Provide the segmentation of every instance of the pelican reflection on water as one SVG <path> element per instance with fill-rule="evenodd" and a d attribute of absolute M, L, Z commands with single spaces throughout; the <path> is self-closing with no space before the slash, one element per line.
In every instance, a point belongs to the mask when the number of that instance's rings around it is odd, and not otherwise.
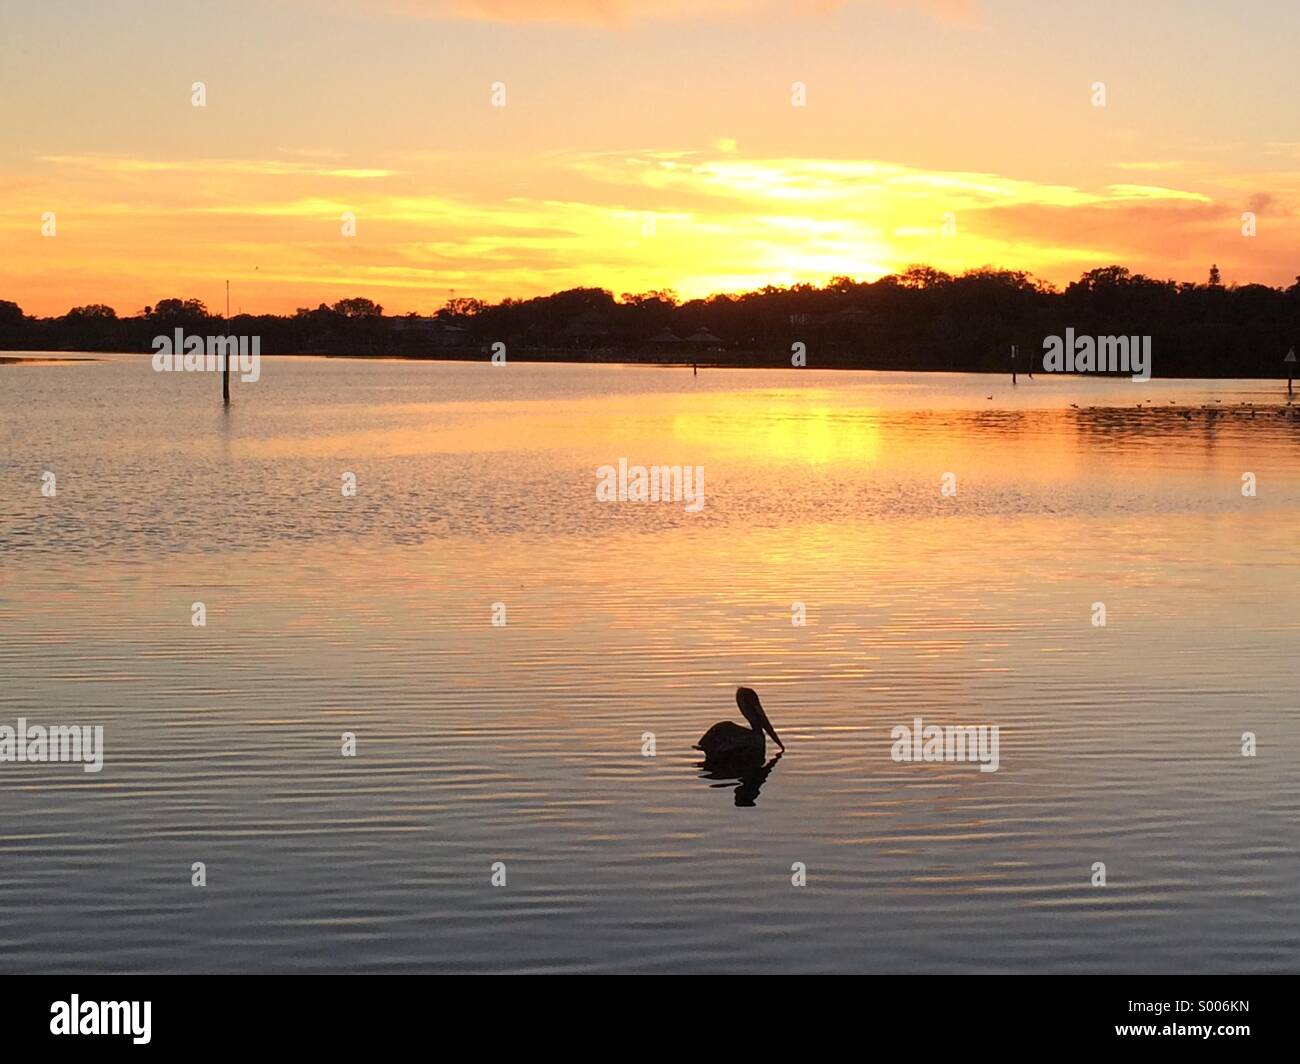
<path fill-rule="evenodd" d="M 761 787 L 780 757 L 780 752 L 766 762 L 765 733 L 770 736 L 783 753 L 785 748 L 770 722 L 755 691 L 741 686 L 736 693 L 736 701 L 741 713 L 751 726 L 747 728 L 730 721 L 718 722 L 707 730 L 694 747 L 704 752 L 705 760 L 698 766 L 704 770 L 702 778 L 713 780 L 737 780 L 736 806 L 753 806 Z"/>
<path fill-rule="evenodd" d="M 705 760 L 697 765 L 702 771 L 700 778 L 711 782 L 712 787 L 730 786 L 734 782 L 735 806 L 740 807 L 751 807 L 755 805 L 761 789 L 782 754 L 778 753 L 765 763 L 761 761 L 747 763 L 732 761 Z"/>

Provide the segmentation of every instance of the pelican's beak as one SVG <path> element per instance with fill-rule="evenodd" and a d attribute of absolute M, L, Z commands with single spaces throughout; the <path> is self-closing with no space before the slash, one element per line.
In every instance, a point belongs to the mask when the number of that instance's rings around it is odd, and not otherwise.
<path fill-rule="evenodd" d="M 760 710 L 762 721 L 762 726 L 767 733 L 783 752 L 785 748 L 784 745 L 768 720 L 765 713 Z"/>
<path fill-rule="evenodd" d="M 742 710 L 751 722 L 755 723 L 765 731 L 783 752 L 785 747 L 770 722 L 755 691 L 749 688 L 741 688 L 738 692 L 738 700 Z"/>

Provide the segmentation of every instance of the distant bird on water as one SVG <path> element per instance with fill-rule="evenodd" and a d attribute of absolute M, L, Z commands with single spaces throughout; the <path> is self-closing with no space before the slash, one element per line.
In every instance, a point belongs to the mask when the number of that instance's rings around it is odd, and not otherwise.
<path fill-rule="evenodd" d="M 736 701 L 741 713 L 752 727 L 746 728 L 729 721 L 717 722 L 701 737 L 695 747 L 704 752 L 706 759 L 724 759 L 751 758 L 761 760 L 765 752 L 765 731 L 784 752 L 784 745 L 770 723 L 755 690 L 745 687 L 738 687 L 736 694 Z"/>

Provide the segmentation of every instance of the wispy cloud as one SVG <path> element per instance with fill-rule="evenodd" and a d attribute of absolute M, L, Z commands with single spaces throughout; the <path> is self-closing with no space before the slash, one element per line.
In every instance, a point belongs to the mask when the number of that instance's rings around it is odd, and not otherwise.
<path fill-rule="evenodd" d="M 109 155 L 80 154 L 42 156 L 42 161 L 92 172 L 125 174 L 176 173 L 280 176 L 285 175 L 367 179 L 393 176 L 397 172 L 390 169 L 327 167 L 314 164 L 289 162 L 278 160 L 240 160 L 224 159 L 168 160 L 127 158 Z"/>

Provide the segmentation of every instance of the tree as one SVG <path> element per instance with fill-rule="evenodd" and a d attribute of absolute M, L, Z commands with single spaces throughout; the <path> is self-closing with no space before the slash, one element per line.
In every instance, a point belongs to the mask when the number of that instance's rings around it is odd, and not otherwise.
<path fill-rule="evenodd" d="M 16 303 L 4 300 L 0 300 L 0 325 L 15 325 L 22 324 L 24 320 L 24 315 L 22 310 Z"/>
<path fill-rule="evenodd" d="M 900 283 L 906 288 L 925 289 L 939 288 L 952 283 L 953 279 L 952 275 L 928 266 L 920 265 L 912 265 L 907 268 L 899 278 Z"/>
<path fill-rule="evenodd" d="M 117 316 L 113 308 L 103 304 L 90 304 L 82 306 L 71 308 L 66 315 L 67 319 L 80 320 L 116 320 Z"/>
<path fill-rule="evenodd" d="M 1070 283 L 1067 288 L 1067 292 L 1071 289 L 1078 289 L 1089 292 L 1095 292 L 1102 289 L 1117 288 L 1127 284 L 1130 277 L 1130 272 L 1127 268 L 1115 265 L 1088 270 L 1080 276 L 1079 281 Z"/>
<path fill-rule="evenodd" d="M 678 306 L 678 295 L 673 289 L 662 289 L 660 290 L 651 290 L 640 293 L 623 293 L 620 298 L 621 304 L 639 308 L 647 306 L 663 305 L 673 307 Z"/>
<path fill-rule="evenodd" d="M 148 314 L 149 308 L 145 308 L 147 316 L 163 320 L 200 319 L 209 317 L 209 313 L 203 301 L 196 299 L 189 299 L 168 298 L 159 301 L 152 309 L 152 313 Z"/>
<path fill-rule="evenodd" d="M 355 297 L 337 301 L 333 306 L 334 312 L 347 319 L 361 319 L 380 318 L 383 313 L 383 308 L 369 299 L 362 297 Z"/>
<path fill-rule="evenodd" d="M 447 300 L 436 316 L 441 317 L 454 317 L 473 316 L 482 312 L 488 306 L 484 301 L 476 298 L 454 297 Z"/>
<path fill-rule="evenodd" d="M 1221 287 L 1222 284 L 1220 271 L 1216 263 L 1211 265 L 1209 276 L 1209 286 L 1214 287 Z"/>

